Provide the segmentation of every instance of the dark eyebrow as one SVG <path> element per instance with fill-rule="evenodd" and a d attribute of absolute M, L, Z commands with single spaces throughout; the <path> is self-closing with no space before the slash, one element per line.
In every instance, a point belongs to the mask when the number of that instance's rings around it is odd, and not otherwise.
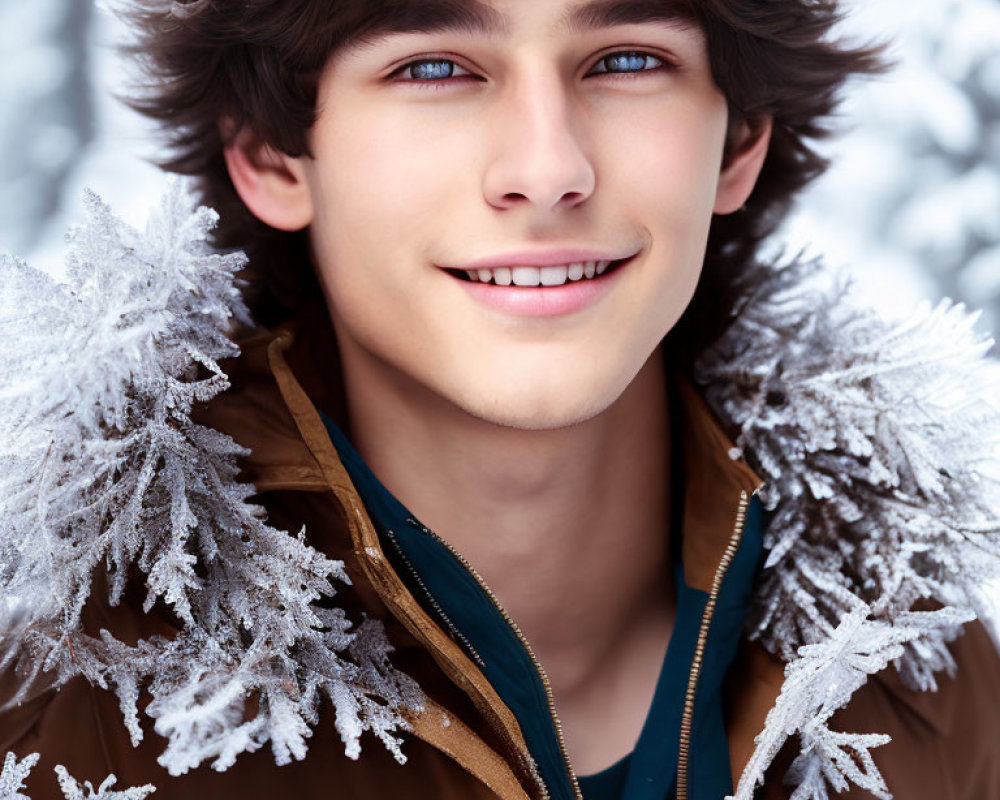
<path fill-rule="evenodd" d="M 638 24 L 650 22 L 667 22 L 688 27 L 699 27 L 698 19 L 691 5 L 683 0 L 591 0 L 589 2 L 568 12 L 564 21 L 566 26 L 570 31 L 579 33 L 626 24 Z"/>
<path fill-rule="evenodd" d="M 369 8 L 368 19 L 360 28 L 353 44 L 365 45 L 383 37 L 395 34 L 456 32 L 494 36 L 507 30 L 506 17 L 495 9 L 478 0 L 389 0 L 375 3 Z"/>
<path fill-rule="evenodd" d="M 366 6 L 366 21 L 360 25 L 347 49 L 363 49 L 380 39 L 394 34 L 455 32 L 494 36 L 505 33 L 509 28 L 506 16 L 480 0 L 383 0 Z M 561 22 L 571 32 L 578 33 L 620 25 L 653 22 L 681 23 L 686 27 L 698 27 L 696 16 L 687 0 L 591 0 L 583 5 L 569 10 Z"/>

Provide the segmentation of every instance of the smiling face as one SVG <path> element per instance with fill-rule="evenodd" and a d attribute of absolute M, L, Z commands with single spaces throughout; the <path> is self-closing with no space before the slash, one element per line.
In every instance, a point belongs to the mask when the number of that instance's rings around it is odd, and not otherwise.
<path fill-rule="evenodd" d="M 250 209 L 268 223 L 288 230 L 308 225 L 317 269 L 333 319 L 348 382 L 418 403 L 427 400 L 496 424 L 529 429 L 559 428 L 596 416 L 618 398 L 684 311 L 698 282 L 712 213 L 729 213 L 745 202 L 766 152 L 767 132 L 747 141 L 723 164 L 728 121 L 726 100 L 713 82 L 704 35 L 696 24 L 663 1 L 498 0 L 446 4 L 444 13 L 431 13 L 437 2 L 414 0 L 421 12 L 397 17 L 397 26 L 422 29 L 380 32 L 334 54 L 320 80 L 317 122 L 310 136 L 311 156 L 295 159 L 254 147 L 250 136 L 240 137 L 226 152 L 235 185 Z"/>

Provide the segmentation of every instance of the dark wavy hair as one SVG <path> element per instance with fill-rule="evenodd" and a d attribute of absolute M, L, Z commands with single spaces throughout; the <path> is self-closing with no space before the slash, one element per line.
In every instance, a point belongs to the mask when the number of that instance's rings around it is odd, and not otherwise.
<path fill-rule="evenodd" d="M 248 303 L 260 324 L 275 325 L 318 291 L 304 232 L 288 233 L 271 229 L 252 216 L 236 194 L 224 162 L 220 119 L 229 118 L 238 130 L 247 126 L 266 144 L 295 157 L 308 154 L 308 133 L 315 121 L 318 80 L 328 58 L 346 43 L 378 31 L 389 22 L 399 28 L 401 14 L 417 19 L 444 5 L 462 6 L 463 0 L 130 0 L 126 14 L 137 36 L 129 51 L 141 66 L 141 79 L 129 101 L 135 109 L 161 122 L 169 149 L 160 163 L 166 170 L 195 177 L 201 200 L 221 213 L 215 244 L 223 248 L 244 248 L 250 257 Z M 743 211 L 712 219 L 704 272 L 693 302 L 676 330 L 685 342 L 705 344 L 724 327 L 735 304 L 741 268 L 754 259 L 760 244 L 784 218 L 796 194 L 825 170 L 828 162 L 814 149 L 817 141 L 830 134 L 829 124 L 845 82 L 850 76 L 883 70 L 879 46 L 849 46 L 831 37 L 840 16 L 837 0 L 665 0 L 697 20 L 705 31 L 714 79 L 729 102 L 731 131 L 744 121 L 750 125 L 768 116 L 773 120 L 772 143 L 757 185 Z"/>

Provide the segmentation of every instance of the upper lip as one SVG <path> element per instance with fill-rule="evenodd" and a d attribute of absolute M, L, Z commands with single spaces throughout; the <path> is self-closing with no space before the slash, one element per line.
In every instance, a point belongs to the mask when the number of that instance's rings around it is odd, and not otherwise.
<path fill-rule="evenodd" d="M 455 268 L 467 270 L 490 269 L 505 267 L 534 266 L 538 267 L 559 266 L 583 262 L 600 261 L 616 261 L 628 258 L 636 254 L 632 252 L 623 254 L 593 249 L 571 249 L 520 251 L 486 257 L 463 264 Z"/>

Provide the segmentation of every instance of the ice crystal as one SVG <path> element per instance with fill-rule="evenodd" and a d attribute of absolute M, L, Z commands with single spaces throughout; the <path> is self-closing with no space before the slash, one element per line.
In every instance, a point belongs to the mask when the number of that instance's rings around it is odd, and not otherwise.
<path fill-rule="evenodd" d="M 117 781 L 116 775 L 109 775 L 100 785 L 96 791 L 89 781 L 85 781 L 82 787 L 67 771 L 63 766 L 57 764 L 55 768 L 61 790 L 67 800 L 145 800 L 156 788 L 150 784 L 118 791 L 111 789 Z"/>
<path fill-rule="evenodd" d="M 750 800 L 757 784 L 763 782 L 765 771 L 788 737 L 798 734 L 802 750 L 793 764 L 788 779 L 799 787 L 794 795 L 795 800 L 826 800 L 826 780 L 840 793 L 852 781 L 881 799 L 889 798 L 886 787 L 871 758 L 870 749 L 888 742 L 890 737 L 879 734 L 850 734 L 829 730 L 827 723 L 835 712 L 846 705 L 857 690 L 873 675 L 904 654 L 905 646 L 943 625 L 958 625 L 970 618 L 950 609 L 907 613 L 890 622 L 873 618 L 871 607 L 858 603 L 820 643 L 802 646 L 786 669 L 786 677 L 777 702 L 768 714 L 764 732 L 757 738 L 757 747 L 740 780 L 735 797 L 739 800 Z"/>
<path fill-rule="evenodd" d="M 736 796 L 746 799 L 787 736 L 798 734 L 804 748 L 790 775 L 800 786 L 794 798 L 826 798 L 826 782 L 840 790 L 850 780 L 879 797 L 889 796 L 868 751 L 883 739 L 828 731 L 824 722 L 873 674 L 892 661 L 904 681 L 914 689 L 934 690 L 936 672 L 955 669 L 946 645 L 983 606 L 982 587 L 1000 573 L 1000 365 L 984 356 L 993 343 L 973 330 L 977 317 L 946 301 L 895 324 L 885 320 L 856 298 L 848 281 L 817 263 L 799 263 L 784 267 L 757 267 L 744 277 L 748 291 L 729 331 L 700 358 L 696 371 L 710 404 L 738 433 L 737 446 L 766 481 L 761 496 L 769 515 L 765 536 L 768 557 L 754 606 L 751 634 L 790 663 L 786 684 Z"/>
<path fill-rule="evenodd" d="M 182 190 L 174 188 L 144 234 L 120 223 L 95 195 L 86 196 L 90 222 L 73 233 L 67 283 L 60 285 L 17 259 L 0 259 L 0 336 L 18 345 L 0 350 L 0 596 L 8 602 L 0 605 L 0 667 L 15 660 L 24 674 L 21 697 L 39 680 L 58 685 L 78 675 L 116 692 L 134 744 L 142 738 L 137 701 L 144 690 L 152 697 L 146 711 L 169 744 L 160 761 L 174 775 L 208 761 L 223 770 L 241 753 L 270 742 L 279 764 L 302 757 L 321 702 L 332 703 L 348 754 L 356 758 L 361 733 L 370 729 L 402 760 L 394 730 L 407 727 L 402 712 L 421 707 L 419 689 L 387 662 L 388 644 L 373 622 L 355 630 L 341 610 L 327 608 L 337 583 L 348 583 L 342 562 L 331 561 L 298 536 L 269 527 L 260 508 L 247 502 L 255 488 L 237 481 L 237 456 L 246 452 L 230 438 L 191 421 L 192 408 L 228 388 L 218 361 L 239 352 L 228 336 L 234 319 L 250 325 L 236 276 L 245 257 L 212 252 L 206 241 L 217 216 L 207 208 L 192 210 Z M 106 574 L 111 605 L 120 602 L 127 581 L 145 576 L 147 612 L 160 601 L 183 623 L 176 636 L 125 644 L 105 631 L 94 637 L 82 631 L 81 614 L 99 573 Z"/>
<path fill-rule="evenodd" d="M 807 743 L 806 747 L 793 763 L 787 777 L 787 782 L 796 786 L 790 800 L 828 800 L 827 781 L 838 793 L 848 788 L 848 779 L 881 800 L 888 800 L 891 796 L 883 779 L 875 766 L 870 749 L 890 742 L 888 735 L 871 734 L 867 735 L 849 734 L 831 731 L 824 725 L 810 725 L 803 733 L 803 738 Z"/>
<path fill-rule="evenodd" d="M 13 753 L 8 752 L 5 757 L 3 767 L 0 773 L 0 800 L 31 800 L 20 791 L 25 788 L 24 784 L 32 769 L 36 764 L 39 758 L 39 754 L 31 754 L 19 761 Z"/>
<path fill-rule="evenodd" d="M 109 775 L 100 785 L 96 791 L 90 782 L 84 782 L 82 787 L 68 772 L 62 765 L 56 765 L 55 770 L 60 788 L 66 800 L 144 800 L 156 789 L 152 784 L 116 791 L 112 789 L 117 780 L 115 775 Z M 19 762 L 13 753 L 7 752 L 0 778 L 0 800 L 31 800 L 28 796 L 20 793 L 27 778 L 39 759 L 39 753 L 30 754 Z"/>

